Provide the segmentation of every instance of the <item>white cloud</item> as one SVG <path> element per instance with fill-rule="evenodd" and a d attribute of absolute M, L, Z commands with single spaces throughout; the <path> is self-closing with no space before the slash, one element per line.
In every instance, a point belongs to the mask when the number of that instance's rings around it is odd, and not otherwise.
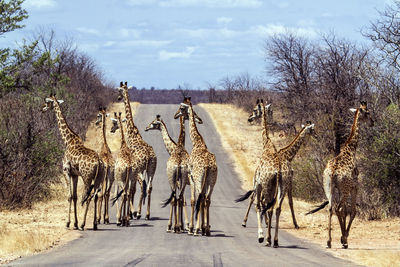
<path fill-rule="evenodd" d="M 196 49 L 196 47 L 186 47 L 186 48 L 184 51 L 180 52 L 169 52 L 165 50 L 160 51 L 159 54 L 159 59 L 163 61 L 166 61 L 175 58 L 181 58 L 185 59 L 190 58 L 193 53 Z"/>
<path fill-rule="evenodd" d="M 179 29 L 176 31 L 180 34 L 182 34 L 192 38 L 208 39 L 211 38 L 232 38 L 237 36 L 241 34 L 240 32 L 232 30 L 225 28 L 220 28 L 216 29 Z"/>
<path fill-rule="evenodd" d="M 228 24 L 234 19 L 227 17 L 220 17 L 218 18 L 217 19 L 217 23 L 220 24 Z"/>
<path fill-rule="evenodd" d="M 98 30 L 90 28 L 82 27 L 80 27 L 76 29 L 77 31 L 85 34 L 89 34 L 93 35 L 100 36 L 101 34 Z"/>
<path fill-rule="evenodd" d="M 127 38 L 127 37 L 140 38 L 141 33 L 140 31 L 135 29 L 122 28 L 118 30 L 119 33 L 122 37 Z"/>
<path fill-rule="evenodd" d="M 277 34 L 291 33 L 296 34 L 300 36 L 312 38 L 314 38 L 318 36 L 317 32 L 314 28 L 310 27 L 287 27 L 283 25 L 279 24 L 269 24 L 265 26 L 263 25 L 259 25 L 252 28 L 251 31 L 255 33 L 256 34 L 263 36 L 271 36 Z"/>
<path fill-rule="evenodd" d="M 103 46 L 106 47 L 111 47 L 115 45 L 117 43 L 114 41 L 109 41 L 105 42 Z"/>
<path fill-rule="evenodd" d="M 172 43 L 172 41 L 166 40 L 132 40 L 130 41 L 124 41 L 118 42 L 119 45 L 123 47 L 143 46 L 150 47 L 160 47 L 165 46 L 171 43 Z"/>
<path fill-rule="evenodd" d="M 27 8 L 35 8 L 39 9 L 45 7 L 52 7 L 56 6 L 56 2 L 53 0 L 27 0 L 22 4 Z"/>
<path fill-rule="evenodd" d="M 263 4 L 261 0 L 164 0 L 160 1 L 150 0 L 128 0 L 128 4 L 136 6 L 141 5 L 152 5 L 157 4 L 162 7 L 208 7 L 231 8 L 254 8 L 259 7 Z"/>

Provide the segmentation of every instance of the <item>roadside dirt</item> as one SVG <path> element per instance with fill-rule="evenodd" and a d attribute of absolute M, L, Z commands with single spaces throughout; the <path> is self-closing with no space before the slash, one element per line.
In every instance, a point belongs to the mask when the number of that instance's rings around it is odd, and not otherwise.
<path fill-rule="evenodd" d="M 62 245 L 81 236 L 80 231 L 72 231 L 65 228 L 68 209 L 67 194 L 68 188 L 64 178 L 61 178 L 62 184 L 54 185 L 52 197 L 47 201 L 35 204 L 31 209 L 0 212 L 0 264 L 4 264 L 19 257 L 31 255 L 40 252 Z M 102 140 L 101 129 L 95 127 L 92 122 L 86 134 L 86 140 L 85 145 L 90 148 L 99 151 Z M 107 138 L 110 148 L 113 153 L 118 150 L 120 145 L 119 134 L 112 134 L 107 129 Z M 123 103 L 114 103 L 108 109 L 110 116 L 114 116 L 113 111 L 125 113 Z M 92 205 L 89 209 L 87 220 L 88 223 L 93 221 Z M 138 102 L 132 102 L 131 104 L 133 115 L 138 106 Z M 82 213 L 83 209 L 78 207 L 78 219 L 82 218 Z M 80 196 L 82 181 L 78 181 L 78 195 Z M 108 129 L 112 126 L 109 119 L 106 124 Z"/>
<path fill-rule="evenodd" d="M 338 257 L 352 261 L 357 264 L 372 266 L 399 266 L 400 262 L 400 218 L 387 219 L 378 221 L 366 221 L 356 218 L 353 223 L 349 238 L 349 249 L 345 250 L 341 248 L 340 239 L 340 228 L 336 217 L 333 217 L 332 248 L 327 251 Z M 261 155 L 262 127 L 256 124 L 252 125 L 247 122 L 248 114 L 232 105 L 210 104 L 199 104 L 210 114 L 217 129 L 221 136 L 224 148 L 228 151 L 235 163 L 235 169 L 241 178 L 243 191 L 252 189 L 252 180 L 257 161 L 257 156 Z M 328 213 L 326 209 L 315 214 L 306 216 L 304 214 L 313 208 L 316 203 L 308 203 L 294 198 L 294 207 L 296 216 L 300 229 L 294 229 L 289 208 L 285 199 L 280 222 L 281 228 L 296 236 L 325 247 L 327 238 L 327 223 Z M 270 136 L 278 149 L 289 142 L 291 138 L 282 138 L 276 134 Z M 255 211 L 250 211 L 249 220 L 255 220 Z"/>

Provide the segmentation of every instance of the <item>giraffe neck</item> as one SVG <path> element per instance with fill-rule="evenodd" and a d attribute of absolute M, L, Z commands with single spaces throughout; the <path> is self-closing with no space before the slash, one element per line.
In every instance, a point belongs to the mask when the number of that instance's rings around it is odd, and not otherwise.
<path fill-rule="evenodd" d="M 121 144 L 120 148 L 121 150 L 127 147 L 127 146 L 124 135 L 123 125 L 120 116 L 118 119 L 118 122 L 120 126 L 121 140 Z"/>
<path fill-rule="evenodd" d="M 299 133 L 292 141 L 289 145 L 281 149 L 279 152 L 283 158 L 291 162 L 299 150 L 303 143 L 304 145 L 306 138 L 306 128 L 303 128 Z"/>
<path fill-rule="evenodd" d="M 103 143 L 103 147 L 107 149 L 108 151 L 109 149 L 106 137 L 106 114 L 102 113 L 102 127 Z"/>
<path fill-rule="evenodd" d="M 192 104 L 190 104 L 188 110 L 189 114 L 189 118 L 190 136 L 193 145 L 193 149 L 198 148 L 203 148 L 207 149 L 207 147 L 202 137 L 198 131 L 195 121 L 194 113 L 193 111 Z"/>
<path fill-rule="evenodd" d="M 180 119 L 180 132 L 178 140 L 178 145 L 183 146 L 185 145 L 185 120 L 183 116 L 181 116 Z"/>
<path fill-rule="evenodd" d="M 132 147 L 139 142 L 142 138 L 137 128 L 134 124 L 129 99 L 128 92 L 127 88 L 123 88 L 124 92 L 123 91 L 124 99 L 124 103 L 125 111 L 127 122 L 127 140 L 129 147 Z"/>
<path fill-rule="evenodd" d="M 359 130 L 359 119 L 360 111 L 358 108 L 354 116 L 354 120 L 352 125 L 350 134 L 348 138 L 342 148 L 342 152 L 344 150 L 348 150 L 353 154 L 355 154 L 358 142 Z"/>
<path fill-rule="evenodd" d="M 262 104 L 262 114 L 263 130 L 263 134 L 262 132 L 263 138 L 263 149 L 264 153 L 274 153 L 276 152 L 276 148 L 269 137 L 269 132 L 267 123 L 267 119 L 266 108 L 264 104 Z"/>
<path fill-rule="evenodd" d="M 58 123 L 58 128 L 66 146 L 67 146 L 75 141 L 77 141 L 82 142 L 81 138 L 74 132 L 71 130 L 64 117 L 60 107 L 59 104 L 56 99 L 52 99 L 54 100 L 53 104 Z"/>
<path fill-rule="evenodd" d="M 173 151 L 174 151 L 176 147 L 176 143 L 172 140 L 169 134 L 166 126 L 164 122 L 165 121 L 161 121 L 161 123 L 160 128 L 161 132 L 165 147 L 166 147 L 168 153 L 171 155 Z"/>

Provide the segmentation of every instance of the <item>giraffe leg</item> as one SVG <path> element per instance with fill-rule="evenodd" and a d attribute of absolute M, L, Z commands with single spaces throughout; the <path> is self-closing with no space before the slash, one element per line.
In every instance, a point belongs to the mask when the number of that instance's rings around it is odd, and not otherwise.
<path fill-rule="evenodd" d="M 173 203 L 174 201 L 173 198 L 170 204 L 170 214 L 167 228 L 167 232 L 171 232 L 172 230 L 172 225 L 173 209 Z"/>
<path fill-rule="evenodd" d="M 72 182 L 72 178 L 68 173 L 64 171 L 64 175 L 65 175 L 67 182 L 68 180 L 69 193 L 68 200 L 69 206 L 67 219 L 66 228 L 69 228 L 71 220 L 70 216 L 71 212 L 72 203 L 73 195 L 73 191 L 72 186 L 73 188 Z"/>
<path fill-rule="evenodd" d="M 254 193 L 253 193 L 250 198 L 246 213 L 245 212 L 245 216 L 242 224 L 243 227 L 246 227 L 247 222 L 249 213 L 252 205 L 254 201 L 254 197 L 255 197 Z"/>
<path fill-rule="evenodd" d="M 98 199 L 98 203 L 99 205 L 97 207 L 97 217 L 96 215 L 97 224 L 100 224 L 102 211 L 102 207 L 104 195 L 105 192 L 107 187 L 107 176 L 106 178 L 102 184 L 102 188 L 101 193 L 99 193 L 97 197 Z"/>
<path fill-rule="evenodd" d="M 145 219 L 148 220 L 150 220 L 150 212 L 151 198 L 152 188 L 152 184 L 151 180 L 153 179 L 150 179 L 149 184 L 149 186 L 147 194 L 148 195 L 147 200 L 147 211 Z"/>
<path fill-rule="evenodd" d="M 96 212 L 97 212 L 98 195 L 98 193 L 95 193 L 94 200 L 94 209 L 93 224 L 93 230 L 97 230 L 98 219 L 97 216 Z M 100 218 L 100 213 L 99 216 Z"/>
<path fill-rule="evenodd" d="M 131 181 L 130 197 L 128 201 L 129 201 L 130 208 L 130 212 L 129 215 L 131 219 L 136 218 L 137 216 L 137 212 L 135 211 L 134 204 L 134 198 L 136 191 L 137 181 L 135 181 L 137 180 Z"/>
<path fill-rule="evenodd" d="M 195 236 L 199 235 L 200 233 L 201 222 L 202 216 L 204 213 L 204 204 L 202 200 L 200 203 L 200 207 L 196 220 L 197 220 L 196 223 L 196 227 L 194 233 Z"/>
<path fill-rule="evenodd" d="M 77 207 L 77 202 L 78 198 L 77 191 L 78 180 L 78 176 L 72 176 L 72 189 L 73 193 L 72 197 L 74 209 L 74 225 L 73 229 L 76 230 L 78 230 L 78 224 Z"/>
<path fill-rule="evenodd" d="M 190 217 L 189 219 L 188 216 L 187 205 L 186 198 L 184 198 L 183 203 L 183 210 L 185 221 L 185 225 L 184 229 L 185 231 L 189 231 L 189 221 Z"/>
<path fill-rule="evenodd" d="M 257 190 L 255 200 L 256 198 L 256 204 L 255 202 L 257 216 L 258 224 L 258 242 L 261 243 L 264 241 L 264 237 L 262 228 L 261 213 L 261 203 L 260 194 L 261 196 L 260 188 L 255 189 Z"/>
<path fill-rule="evenodd" d="M 190 184 L 191 196 L 191 210 L 190 221 L 188 234 L 192 234 L 195 232 L 193 231 L 194 225 L 194 221 L 195 203 L 195 197 L 194 184 L 192 176 L 190 176 L 191 178 L 192 183 Z"/>
<path fill-rule="evenodd" d="M 267 225 L 267 235 L 266 246 L 271 246 L 271 235 L 272 221 L 273 213 L 273 209 L 270 209 L 267 213 L 268 221 L 266 221 Z"/>
<path fill-rule="evenodd" d="M 297 223 L 297 221 L 295 217 L 294 209 L 293 205 L 292 188 L 292 179 L 290 179 L 288 190 L 288 199 L 289 205 L 291 212 L 293 224 L 295 228 L 295 229 L 299 229 L 299 227 Z"/>
<path fill-rule="evenodd" d="M 333 212 L 333 210 L 331 206 L 329 206 L 328 224 L 328 233 L 327 248 L 331 248 L 331 243 L 332 239 L 331 234 L 331 224 Z"/>
<path fill-rule="evenodd" d="M 177 211 L 178 205 L 178 201 L 176 197 L 176 195 L 173 200 L 174 214 L 173 213 L 174 219 L 173 232 L 175 233 L 177 232 L 178 216 L 177 218 L 178 214 L 178 209 Z"/>
<path fill-rule="evenodd" d="M 143 188 L 144 184 L 143 182 L 145 178 L 144 179 L 143 174 L 140 174 L 142 183 L 140 184 L 142 188 L 138 204 L 138 209 L 136 214 L 136 217 L 135 214 L 134 215 L 136 218 L 136 219 L 140 219 L 141 217 L 142 204 L 144 196 L 143 193 Z"/>
<path fill-rule="evenodd" d="M 279 246 L 278 240 L 279 224 L 279 219 L 281 211 L 281 207 L 284 197 L 282 197 L 282 199 L 279 204 L 278 208 L 276 208 L 276 223 L 275 232 L 274 243 L 273 247 L 276 248 L 280 247 Z"/>
<path fill-rule="evenodd" d="M 211 202 L 211 200 L 209 196 L 206 199 L 205 204 L 206 208 L 205 209 L 205 234 L 206 236 L 210 236 L 210 227 L 209 210 Z"/>

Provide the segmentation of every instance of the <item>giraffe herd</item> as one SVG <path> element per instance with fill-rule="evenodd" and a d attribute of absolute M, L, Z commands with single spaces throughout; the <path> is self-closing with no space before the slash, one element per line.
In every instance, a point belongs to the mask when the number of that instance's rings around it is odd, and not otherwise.
<path fill-rule="evenodd" d="M 129 98 L 127 83 L 120 82 L 118 100 L 123 100 L 125 111 L 125 118 L 119 113 L 115 112 L 112 121 L 111 133 L 120 130 L 120 150 L 113 156 L 107 142 L 106 133 L 107 117 L 106 108 L 100 108 L 97 117 L 96 125 L 102 129 L 102 143 L 98 153 L 86 147 L 81 139 L 68 125 L 60 107 L 64 100 L 59 100 L 53 95 L 45 99 L 44 111 L 51 109 L 55 111 L 59 130 L 66 147 L 63 160 L 63 172 L 69 183 L 69 208 L 66 226 L 69 228 L 71 221 L 70 216 L 73 202 L 74 218 L 74 229 L 84 230 L 89 204 L 94 199 L 94 210 L 93 231 L 102 220 L 105 225 L 110 223 L 109 206 L 111 202 L 117 204 L 117 226 L 128 226 L 133 218 L 140 219 L 142 206 L 147 205 L 145 220 L 150 218 L 150 211 L 153 180 L 157 165 L 157 157 L 152 147 L 145 142 L 134 123 Z M 166 124 L 158 114 L 144 131 L 159 130 L 169 156 L 166 172 L 172 195 L 162 203 L 163 208 L 170 203 L 170 214 L 166 232 L 180 233 L 185 231 L 189 234 L 210 236 L 210 212 L 211 198 L 217 179 L 218 169 L 215 155 L 209 151 L 203 137 L 197 129 L 197 124 L 202 124 L 202 119 L 195 113 L 190 97 L 185 97 L 174 116 L 180 123 L 179 137 L 176 143 L 170 136 Z M 258 243 L 264 242 L 262 223 L 264 218 L 267 227 L 266 246 L 279 247 L 278 236 L 280 212 L 283 201 L 287 192 L 294 228 L 299 229 L 293 207 L 292 190 L 293 170 L 291 163 L 302 145 L 306 144 L 309 137 L 314 135 L 314 124 L 308 121 L 287 146 L 277 149 L 270 138 L 267 117 L 270 104 L 266 105 L 262 99 L 257 99 L 256 105 L 248 119 L 249 123 L 256 119 L 262 119 L 263 149 L 253 177 L 253 188 L 235 201 L 239 202 L 250 198 L 242 226 L 246 227 L 249 212 L 254 201 L 258 225 Z M 360 107 L 352 110 L 355 114 L 350 134 L 339 155 L 328 162 L 323 175 L 324 187 L 327 201 L 307 214 L 314 213 L 328 205 L 329 210 L 327 247 L 331 248 L 331 219 L 334 211 L 337 216 L 342 231 L 341 241 L 343 248 L 347 248 L 350 228 L 356 213 L 357 180 L 358 171 L 354 163 L 360 123 L 368 120 L 372 124 L 366 102 L 361 102 Z M 77 187 L 80 175 L 84 185 L 81 205 L 86 204 L 82 223 L 78 229 L 77 202 Z M 189 134 L 193 147 L 190 153 L 185 149 L 185 120 L 189 120 Z M 184 194 L 187 185 L 190 189 L 190 220 L 186 209 L 186 202 Z M 275 234 L 273 244 L 271 238 L 272 219 L 274 209 L 276 218 L 275 223 Z M 135 208 L 134 201 L 137 182 L 141 187 L 139 200 Z M 114 197 L 110 199 L 112 186 L 115 190 Z M 349 220 L 346 226 L 347 215 Z"/>

